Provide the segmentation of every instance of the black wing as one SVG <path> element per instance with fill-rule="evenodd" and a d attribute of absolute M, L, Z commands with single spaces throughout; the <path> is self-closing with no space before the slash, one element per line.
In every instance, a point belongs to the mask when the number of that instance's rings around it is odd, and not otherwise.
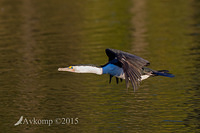
<path fill-rule="evenodd" d="M 150 64 L 149 61 L 146 60 L 140 57 L 130 54 L 129 53 L 118 50 L 112 49 L 105 49 L 106 53 L 109 58 L 109 61 L 111 61 L 115 59 L 117 59 L 122 65 L 123 70 L 125 74 L 125 78 L 127 89 L 129 86 L 129 79 L 135 91 L 136 90 L 141 80 L 142 72 L 142 68 Z"/>

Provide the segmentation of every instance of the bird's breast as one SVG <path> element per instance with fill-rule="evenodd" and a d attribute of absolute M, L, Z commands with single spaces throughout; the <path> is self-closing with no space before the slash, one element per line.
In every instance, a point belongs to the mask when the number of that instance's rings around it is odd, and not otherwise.
<path fill-rule="evenodd" d="M 117 66 L 113 64 L 109 64 L 103 68 L 103 74 L 109 74 L 116 77 L 120 78 L 125 79 L 125 77 L 124 72 L 122 68 Z"/>

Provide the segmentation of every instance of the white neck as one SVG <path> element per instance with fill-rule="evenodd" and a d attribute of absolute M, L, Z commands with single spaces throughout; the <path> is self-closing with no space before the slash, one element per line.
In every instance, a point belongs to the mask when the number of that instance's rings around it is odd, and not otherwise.
<path fill-rule="evenodd" d="M 80 73 L 92 73 L 100 75 L 102 74 L 102 68 L 93 66 L 76 66 L 74 67 L 75 71 L 73 72 Z"/>

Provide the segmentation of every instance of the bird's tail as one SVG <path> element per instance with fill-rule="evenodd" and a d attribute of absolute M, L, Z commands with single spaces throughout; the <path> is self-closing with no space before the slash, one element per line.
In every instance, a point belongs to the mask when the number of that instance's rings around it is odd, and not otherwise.
<path fill-rule="evenodd" d="M 170 78 L 175 77 L 173 74 L 169 73 L 169 71 L 167 70 L 160 70 L 158 71 L 153 71 L 153 75 L 155 76 L 159 76 L 172 77 Z"/>

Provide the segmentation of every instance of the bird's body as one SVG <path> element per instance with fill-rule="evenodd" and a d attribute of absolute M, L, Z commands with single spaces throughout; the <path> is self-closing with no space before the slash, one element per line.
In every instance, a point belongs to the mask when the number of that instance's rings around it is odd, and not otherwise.
<path fill-rule="evenodd" d="M 122 68 L 113 64 L 110 64 L 106 65 L 105 68 L 104 66 L 102 70 L 103 70 L 102 74 L 109 74 L 116 77 L 120 79 L 125 79 L 125 74 Z M 147 79 L 150 75 L 147 75 L 143 74 L 145 75 L 141 75 L 141 80 Z"/>
<path fill-rule="evenodd" d="M 173 77 L 175 76 L 167 72 L 170 72 L 166 70 L 164 70 L 156 71 L 146 67 L 147 66 L 150 64 L 148 61 L 140 57 L 118 50 L 112 49 L 106 49 L 106 53 L 109 58 L 109 62 L 106 64 L 102 66 L 86 65 L 76 65 L 65 68 L 60 68 L 57 70 L 62 71 L 66 71 L 78 73 L 92 73 L 100 75 L 105 74 L 109 74 L 110 76 L 110 83 L 113 76 L 117 77 L 116 78 L 117 84 L 119 79 L 122 81 L 122 79 L 125 79 L 127 88 L 129 87 L 129 81 L 130 81 L 135 91 L 135 88 L 136 90 L 138 86 L 142 80 L 146 79 L 151 76 L 159 76 L 157 75 L 169 77 Z"/>

